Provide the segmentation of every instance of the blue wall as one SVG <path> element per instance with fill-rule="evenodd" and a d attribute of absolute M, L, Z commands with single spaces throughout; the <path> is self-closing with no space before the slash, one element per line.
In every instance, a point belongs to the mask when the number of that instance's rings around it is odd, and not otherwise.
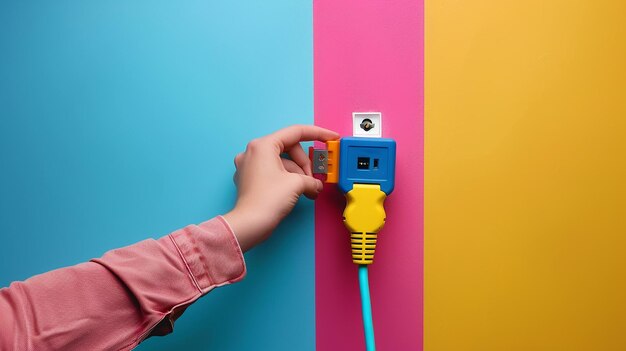
<path fill-rule="evenodd" d="M 134 243 L 147 237 L 159 237 L 187 224 L 197 223 L 228 210 L 234 202 L 232 158 L 250 139 L 293 123 L 313 123 L 312 41 L 312 1 L 240 1 L 236 2 L 166 1 L 113 1 L 98 2 L 62 1 L 49 2 L 9 1 L 0 2 L 0 286 L 55 268 L 75 264 L 103 254 L 106 250 Z M 292 215 L 279 228 L 271 240 L 246 255 L 249 274 L 243 282 L 215 290 L 192 306 L 177 323 L 173 334 L 163 338 L 152 338 L 140 346 L 140 350 L 202 349 L 219 350 L 271 349 L 275 350 L 314 349 L 314 296 L 313 207 L 303 199 Z"/>

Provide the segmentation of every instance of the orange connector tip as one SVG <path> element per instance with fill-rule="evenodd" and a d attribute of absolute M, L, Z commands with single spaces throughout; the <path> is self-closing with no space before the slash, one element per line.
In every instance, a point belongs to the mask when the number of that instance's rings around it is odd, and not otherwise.
<path fill-rule="evenodd" d="M 326 143 L 328 154 L 328 169 L 326 183 L 338 183 L 339 151 L 339 140 L 334 140 L 332 141 L 327 141 Z"/>

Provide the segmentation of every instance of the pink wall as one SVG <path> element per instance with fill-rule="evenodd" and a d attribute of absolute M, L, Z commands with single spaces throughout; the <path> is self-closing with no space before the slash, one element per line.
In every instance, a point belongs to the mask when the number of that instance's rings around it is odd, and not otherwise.
<path fill-rule="evenodd" d="M 403 0 L 390 2 L 371 0 L 315 0 L 314 5 L 314 66 L 315 124 L 339 131 L 342 135 L 351 136 L 351 113 L 355 111 L 381 111 L 383 116 L 383 136 L 397 140 L 397 163 L 395 192 L 386 200 L 387 224 L 380 233 L 374 265 L 370 266 L 370 282 L 377 349 L 382 350 L 421 350 L 423 337 L 423 69 L 423 0 Z M 316 337 L 318 350 L 355 350 L 364 349 L 357 270 L 351 260 L 348 234 L 340 219 L 344 203 L 343 196 L 334 185 L 328 185 L 316 203 L 315 241 L 316 245 Z"/>

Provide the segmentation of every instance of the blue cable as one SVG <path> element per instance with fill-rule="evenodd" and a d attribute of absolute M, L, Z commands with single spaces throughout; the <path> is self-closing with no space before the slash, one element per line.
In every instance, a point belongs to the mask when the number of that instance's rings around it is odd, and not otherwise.
<path fill-rule="evenodd" d="M 375 345 L 373 321 L 372 314 L 370 296 L 368 277 L 368 265 L 359 265 L 359 279 L 363 321 L 366 347 L 366 351 L 375 351 Z"/>

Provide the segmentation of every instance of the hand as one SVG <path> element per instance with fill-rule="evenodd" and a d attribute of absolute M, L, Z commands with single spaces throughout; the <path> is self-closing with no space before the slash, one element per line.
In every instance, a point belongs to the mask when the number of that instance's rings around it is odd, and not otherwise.
<path fill-rule="evenodd" d="M 314 200 L 323 188 L 322 182 L 312 177 L 311 162 L 300 145 L 300 141 L 325 141 L 339 139 L 339 133 L 313 126 L 299 125 L 286 128 L 248 143 L 246 151 L 237 155 L 234 161 L 237 170 L 234 177 L 238 192 L 235 208 L 223 216 L 231 226 L 244 252 L 267 238 L 284 217 L 289 214 L 302 194 Z M 280 157 L 281 153 L 289 154 L 291 160 Z"/>

